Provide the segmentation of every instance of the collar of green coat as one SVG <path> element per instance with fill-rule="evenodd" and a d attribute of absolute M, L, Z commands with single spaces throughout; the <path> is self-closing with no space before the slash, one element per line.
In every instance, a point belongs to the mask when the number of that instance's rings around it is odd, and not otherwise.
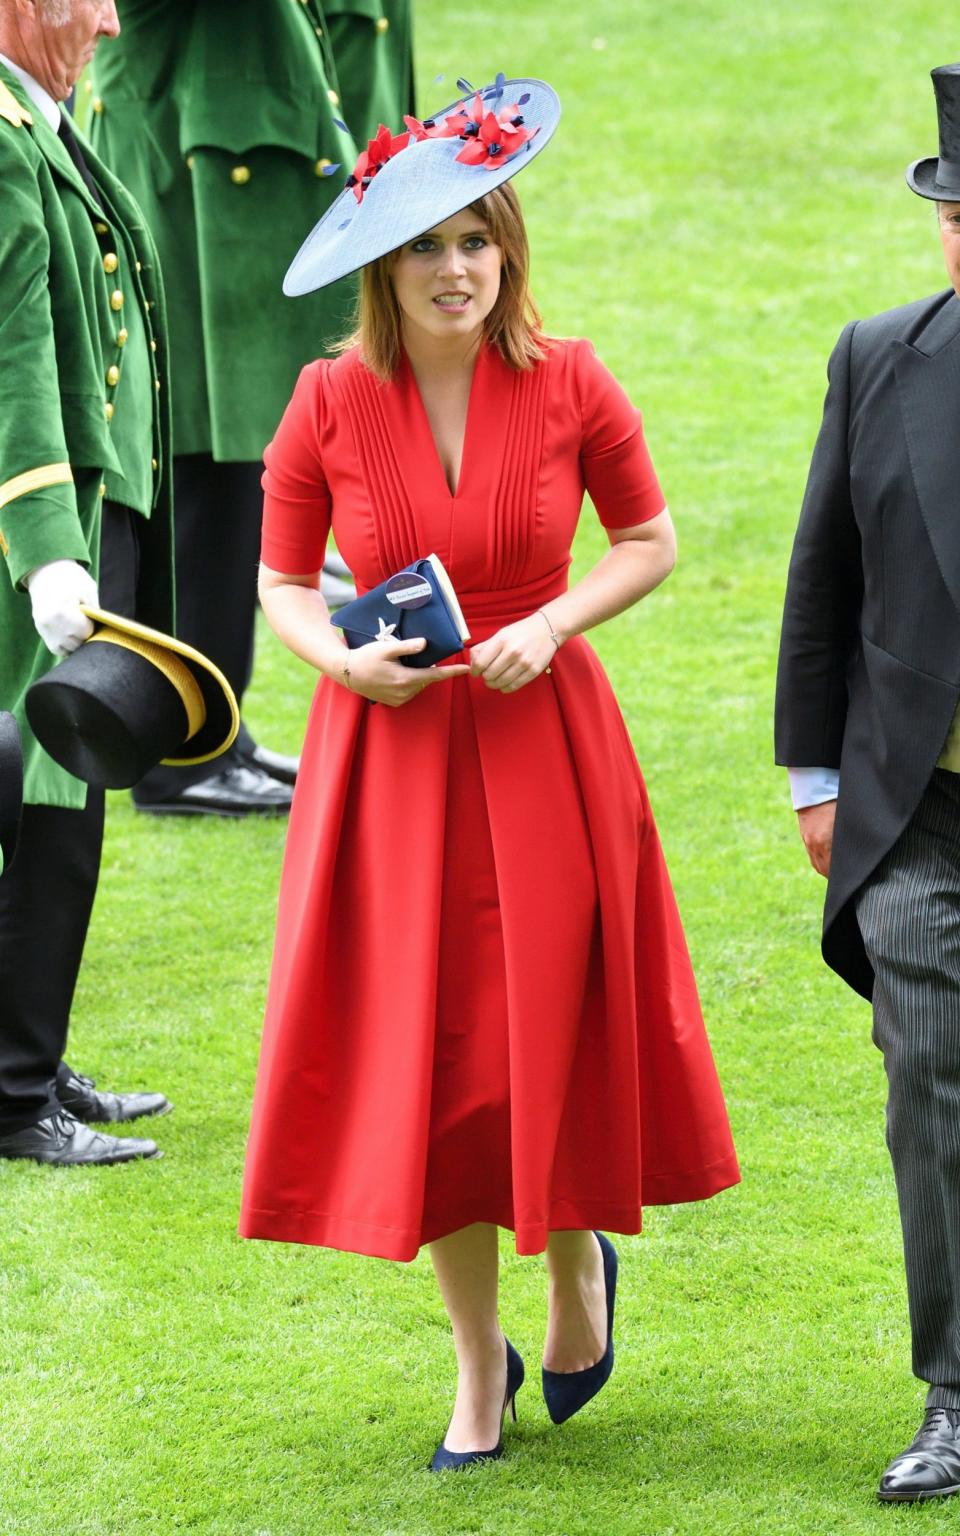
<path fill-rule="evenodd" d="M 33 109 L 23 85 L 0 63 L 0 86 L 12 95 L 21 111 L 23 131 L 31 133 L 34 142 L 57 176 L 70 184 L 82 199 L 95 220 L 102 217 L 102 213 L 89 191 L 57 133 L 52 130 L 39 111 Z M 79 131 L 77 135 L 85 154 L 88 147 Z"/>
<path fill-rule="evenodd" d="M 0 62 L 0 117 L 15 127 L 33 124 L 33 107 L 20 81 L 8 70 L 4 64 Z"/>

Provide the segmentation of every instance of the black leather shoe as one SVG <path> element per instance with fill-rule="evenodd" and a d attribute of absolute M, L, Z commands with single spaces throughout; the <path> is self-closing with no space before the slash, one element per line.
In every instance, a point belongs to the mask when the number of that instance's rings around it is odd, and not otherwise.
<path fill-rule="evenodd" d="M 115 1123 L 128 1122 L 141 1117 L 163 1115 L 171 1112 L 172 1106 L 163 1094 L 144 1092 L 120 1093 L 96 1092 L 94 1080 L 70 1070 L 68 1075 L 56 1077 L 56 1097 L 67 1112 L 77 1120 L 86 1123 Z"/>
<path fill-rule="evenodd" d="M 240 816 L 265 813 L 284 814 L 289 812 L 292 799 L 292 788 L 273 779 L 261 769 L 232 764 L 203 780 L 188 785 L 174 794 L 154 802 L 136 801 L 136 809 L 154 815 L 174 814 Z"/>
<path fill-rule="evenodd" d="M 141 1158 L 156 1158 L 163 1154 L 151 1140 L 115 1137 L 93 1131 L 64 1110 L 36 1124 L 0 1137 L 0 1158 L 21 1158 L 62 1167 L 115 1164 Z"/>
<path fill-rule="evenodd" d="M 295 785 L 300 762 L 299 756 L 294 756 L 277 753 L 256 744 L 250 752 L 241 752 L 244 763 L 265 773 L 273 779 L 285 784 Z"/>
<path fill-rule="evenodd" d="M 960 1492 L 960 1408 L 935 1407 L 927 1410 L 917 1434 L 911 1444 L 891 1462 L 882 1476 L 878 1491 L 880 1500 L 909 1502 L 949 1496 Z"/>

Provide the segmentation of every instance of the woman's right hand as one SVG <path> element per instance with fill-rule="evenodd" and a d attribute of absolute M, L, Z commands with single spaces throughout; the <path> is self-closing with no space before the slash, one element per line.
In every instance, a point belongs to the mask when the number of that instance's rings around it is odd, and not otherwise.
<path fill-rule="evenodd" d="M 464 664 L 415 668 L 403 666 L 398 658 L 423 651 L 427 643 L 423 636 L 406 641 L 373 641 L 354 649 L 344 648 L 343 662 L 334 674 L 335 679 L 369 701 L 382 703 L 395 708 L 407 703 L 431 684 L 468 674 L 470 669 Z M 344 663 L 350 675 L 344 673 Z"/>

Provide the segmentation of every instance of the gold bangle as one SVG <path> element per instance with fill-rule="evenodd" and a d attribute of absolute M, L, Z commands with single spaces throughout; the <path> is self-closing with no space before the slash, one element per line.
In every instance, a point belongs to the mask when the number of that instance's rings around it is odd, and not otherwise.
<path fill-rule="evenodd" d="M 343 661 L 342 675 L 343 681 L 348 690 L 353 691 L 350 676 L 349 656 Z"/>
<path fill-rule="evenodd" d="M 535 611 L 544 618 L 557 651 L 560 649 L 562 643 L 555 631 L 551 621 L 544 609 L 541 608 Z"/>

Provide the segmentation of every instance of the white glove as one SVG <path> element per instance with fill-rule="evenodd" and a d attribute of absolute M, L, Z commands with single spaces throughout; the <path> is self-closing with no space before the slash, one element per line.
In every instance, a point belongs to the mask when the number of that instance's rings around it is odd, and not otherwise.
<path fill-rule="evenodd" d="M 29 593 L 34 625 L 47 648 L 57 656 L 67 656 L 93 634 L 94 625 L 79 608 L 81 602 L 94 607 L 99 607 L 97 585 L 87 570 L 75 561 L 63 559 L 52 561 L 36 568 L 23 579 Z"/>

